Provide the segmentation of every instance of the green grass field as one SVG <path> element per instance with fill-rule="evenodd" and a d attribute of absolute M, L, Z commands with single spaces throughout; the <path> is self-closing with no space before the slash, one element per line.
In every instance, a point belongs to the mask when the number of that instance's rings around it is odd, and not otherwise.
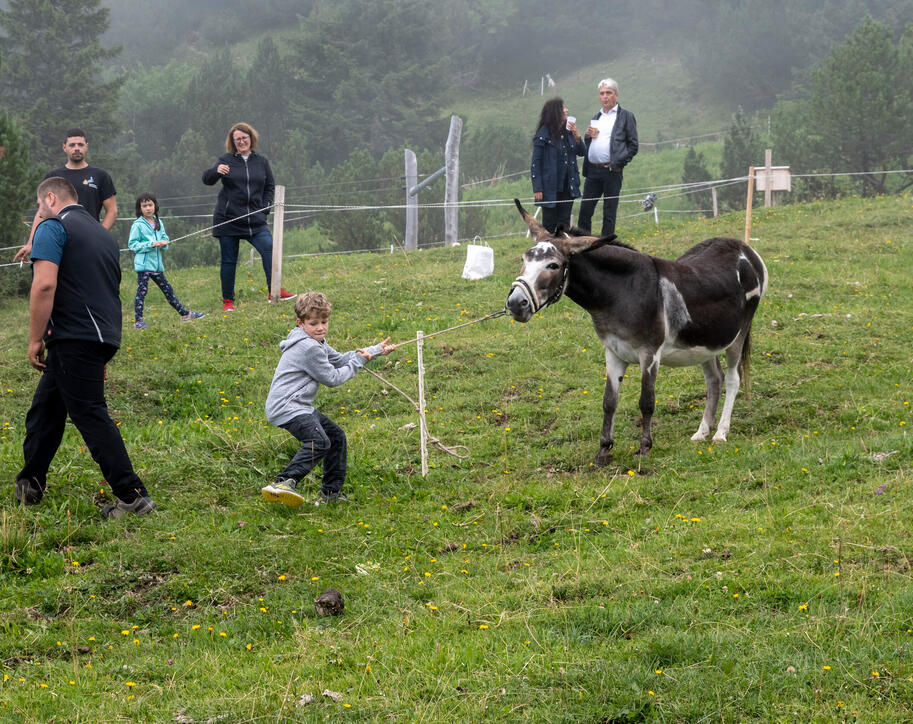
<path fill-rule="evenodd" d="M 6 722 L 415 721 L 438 722 L 913 721 L 913 539 L 910 468 L 913 199 L 904 197 L 836 201 L 755 211 L 752 235 L 771 272 L 770 290 L 754 321 L 751 399 L 742 390 L 727 444 L 691 443 L 703 402 L 703 378 L 698 368 L 660 371 L 653 451 L 636 458 L 638 368 L 630 368 L 617 421 L 615 466 L 593 470 L 602 415 L 603 353 L 585 312 L 566 299 L 521 326 L 505 316 L 429 340 L 424 351 L 430 432 L 447 445 L 467 445 L 467 461 L 432 450 L 430 474 L 421 478 L 416 416 L 409 402 L 369 374 L 319 394 L 320 407 L 346 429 L 349 439 L 348 505 L 290 509 L 263 501 L 259 492 L 296 450 L 290 435 L 265 423 L 262 406 L 278 356 L 277 345 L 294 323 L 291 305 L 267 305 L 259 266 L 239 268 L 239 312 L 221 315 L 216 268 L 179 270 L 168 274 L 181 300 L 208 316 L 184 325 L 154 289 L 148 296 L 147 333 L 132 331 L 132 274 L 124 280 L 125 343 L 109 368 L 108 400 L 136 466 L 160 507 L 152 516 L 103 522 L 96 506 L 110 495 L 75 429 L 69 429 L 56 459 L 47 496 L 37 508 L 16 508 L 13 493 L 26 411 L 38 377 L 26 362 L 26 301 L 4 301 L 0 313 L 0 674 L 0 720 Z M 294 260 L 284 270 L 287 289 L 325 291 L 334 304 L 329 341 L 342 351 L 390 336 L 397 343 L 500 310 L 527 241 L 518 215 L 515 237 L 495 241 L 496 274 L 479 282 L 462 281 L 463 248 Z M 672 257 L 709 235 L 743 235 L 740 214 L 712 220 L 624 224 L 620 236 L 646 252 Z M 416 346 L 408 344 L 370 367 L 416 398 Z M 342 591 L 347 609 L 341 617 L 317 618 L 312 600 L 329 586 Z M 301 486 L 316 496 L 316 476 Z"/>

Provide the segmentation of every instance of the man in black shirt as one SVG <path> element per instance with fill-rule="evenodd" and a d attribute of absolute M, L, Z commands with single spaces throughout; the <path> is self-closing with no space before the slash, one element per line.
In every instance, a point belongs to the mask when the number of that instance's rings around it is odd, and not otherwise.
<path fill-rule="evenodd" d="M 109 231 L 117 219 L 116 191 L 110 175 L 103 169 L 89 165 L 86 160 L 88 144 L 84 131 L 76 127 L 67 131 L 63 149 L 67 156 L 67 163 L 63 166 L 49 171 L 43 178 L 59 177 L 64 178 L 71 183 L 76 190 L 78 202 Z M 14 256 L 14 261 L 24 260 L 29 256 L 33 242 L 35 230 L 42 219 L 36 211 L 28 241 Z M 103 209 L 105 217 L 100 217 Z"/>
<path fill-rule="evenodd" d="M 28 358 L 31 365 L 42 373 L 26 418 L 23 446 L 24 466 L 17 476 L 16 499 L 23 505 L 37 505 L 44 496 L 49 468 L 62 440 L 69 415 L 116 496 L 116 502 L 101 509 L 104 517 L 117 518 L 129 513 L 141 515 L 151 512 L 155 506 L 140 478 L 136 475 L 119 431 L 108 412 L 104 393 L 105 366 L 120 347 L 122 318 L 120 295 L 121 274 L 118 245 L 113 236 L 76 201 L 76 191 L 63 177 L 44 180 L 37 191 L 38 208 L 42 221 L 36 230 L 32 261 L 34 275 L 31 289 Z"/>

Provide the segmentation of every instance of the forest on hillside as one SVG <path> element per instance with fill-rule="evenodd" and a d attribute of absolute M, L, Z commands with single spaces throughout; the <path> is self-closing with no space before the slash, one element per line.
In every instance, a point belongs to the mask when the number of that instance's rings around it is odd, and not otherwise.
<path fill-rule="evenodd" d="M 8 0 L 0 4 L 0 143 L 8 151 L 0 160 L 0 235 L 15 239 L 36 177 L 61 160 L 60 141 L 66 127 L 81 125 L 93 141 L 92 160 L 110 170 L 124 189 L 167 189 L 170 197 L 207 197 L 198 177 L 224 145 L 227 128 L 240 118 L 256 126 L 277 176 L 302 197 L 332 204 L 355 182 L 400 177 L 404 145 L 420 152 L 419 169 L 438 167 L 450 114 L 478 103 L 497 103 L 498 95 L 544 73 L 567 74 L 596 60 L 607 65 L 652 52 L 679 60 L 693 103 L 713 103 L 734 114 L 730 155 L 735 169 L 748 165 L 739 153 L 757 158 L 758 139 L 738 138 L 745 128 L 738 115 L 763 109 L 772 115 L 770 145 L 789 150 L 794 171 L 859 170 L 861 193 L 881 193 L 905 189 L 913 180 L 884 174 L 887 169 L 908 168 L 913 131 L 905 120 L 912 116 L 913 0 L 616 0 L 609 9 L 602 0 L 572 0 L 559 6 L 539 0 L 261 0 L 254 11 L 245 0 L 55 0 Z M 463 179 L 484 179 L 502 169 L 529 166 L 528 118 L 519 123 L 483 122 L 464 129 L 461 163 Z M 386 226 L 395 229 L 402 221 L 377 215 L 363 226 L 326 218 L 324 231 L 338 248 L 360 248 Z M 832 181 L 804 186 L 808 195 L 836 194 L 839 185 Z M 696 153 L 684 173 L 694 178 L 711 173 Z"/>

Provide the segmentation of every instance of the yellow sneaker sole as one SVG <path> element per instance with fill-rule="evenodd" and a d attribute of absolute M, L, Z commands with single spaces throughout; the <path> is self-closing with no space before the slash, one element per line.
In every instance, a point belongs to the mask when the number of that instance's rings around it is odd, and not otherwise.
<path fill-rule="evenodd" d="M 297 507 L 301 505 L 305 502 L 305 498 L 294 491 L 278 491 L 278 500 L 289 507 Z"/>

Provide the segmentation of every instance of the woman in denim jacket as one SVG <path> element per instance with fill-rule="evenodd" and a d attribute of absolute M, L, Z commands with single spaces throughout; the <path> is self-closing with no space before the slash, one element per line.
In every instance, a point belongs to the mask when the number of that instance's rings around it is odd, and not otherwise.
<path fill-rule="evenodd" d="M 535 203 L 542 208 L 542 225 L 552 234 L 559 225 L 569 229 L 573 200 L 580 197 L 580 181 L 576 157 L 585 155 L 586 149 L 574 121 L 568 121 L 568 110 L 560 97 L 546 102 L 542 109 L 537 130 L 532 140 L 533 150 L 531 164 L 531 177 Z"/>

